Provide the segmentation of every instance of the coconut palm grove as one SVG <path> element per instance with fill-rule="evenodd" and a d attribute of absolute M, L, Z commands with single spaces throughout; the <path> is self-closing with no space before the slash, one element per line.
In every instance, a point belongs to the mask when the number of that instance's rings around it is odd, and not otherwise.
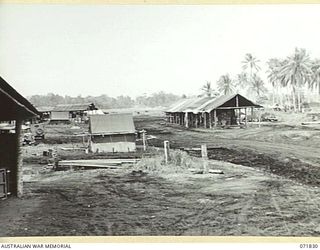
<path fill-rule="evenodd" d="M 217 81 L 217 89 L 219 93 L 226 95 L 232 93 L 238 92 L 254 99 L 259 103 L 267 103 L 281 107 L 285 110 L 289 110 L 297 112 L 301 112 L 303 108 L 308 102 L 320 100 L 320 60 L 316 58 L 311 58 L 307 50 L 300 48 L 296 48 L 293 53 L 285 58 L 270 58 L 267 62 L 262 62 L 252 54 L 247 53 L 241 63 L 242 70 L 239 74 L 232 76 L 228 73 L 222 75 Z M 208 86 L 208 81 L 202 90 L 207 91 L 213 91 L 214 87 Z M 262 71 L 262 66 L 265 66 L 266 70 Z"/>

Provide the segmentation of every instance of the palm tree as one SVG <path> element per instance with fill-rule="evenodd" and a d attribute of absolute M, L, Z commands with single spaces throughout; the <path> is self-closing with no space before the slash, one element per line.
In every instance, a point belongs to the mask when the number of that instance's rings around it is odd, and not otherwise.
<path fill-rule="evenodd" d="M 225 74 L 227 75 L 222 75 L 217 82 L 218 86 L 218 90 L 219 92 L 225 94 L 223 95 L 227 95 L 234 92 L 234 87 L 233 82 L 229 75 L 230 74 Z"/>
<path fill-rule="evenodd" d="M 320 60 L 318 59 L 317 59 L 313 61 L 311 67 L 312 74 L 310 78 L 309 87 L 310 88 L 316 90 L 318 89 L 318 94 L 320 98 Z"/>
<path fill-rule="evenodd" d="M 269 80 L 272 86 L 272 92 L 273 106 L 275 103 L 275 89 L 278 94 L 278 99 L 281 105 L 283 104 L 282 97 L 281 93 L 280 95 L 279 93 L 280 87 L 281 85 L 279 72 L 282 65 L 282 63 L 279 59 L 275 58 L 271 58 L 267 63 L 268 66 L 267 75 L 268 73 L 267 77 Z"/>
<path fill-rule="evenodd" d="M 249 80 L 246 72 L 241 72 L 243 73 L 237 74 L 235 81 L 236 89 L 242 88 L 246 88 L 248 86 L 249 82 Z"/>
<path fill-rule="evenodd" d="M 209 98 L 211 95 L 213 90 L 212 89 L 211 82 L 207 81 L 206 80 L 206 84 L 203 85 L 201 89 Z"/>
<path fill-rule="evenodd" d="M 257 75 L 255 73 L 252 78 L 252 81 L 250 89 L 252 91 L 256 94 L 257 98 L 261 97 L 262 94 L 268 90 L 265 88 L 263 80 Z"/>
<path fill-rule="evenodd" d="M 296 112 L 296 93 L 298 98 L 298 111 L 301 111 L 301 101 L 300 90 L 303 85 L 310 81 L 311 69 L 311 62 L 308 54 L 305 49 L 300 49 L 296 48 L 294 54 L 290 56 L 285 60 L 283 65 L 280 70 L 279 75 L 281 79 L 281 83 L 285 86 L 290 86 L 292 90 L 293 104 L 294 109 Z"/>
<path fill-rule="evenodd" d="M 258 65 L 259 62 L 261 62 L 252 55 L 253 54 L 248 53 L 245 55 L 245 59 L 246 60 L 242 61 L 243 66 L 241 67 L 245 70 L 250 69 L 250 78 L 252 79 L 254 71 L 254 69 L 257 73 L 261 68 Z"/>

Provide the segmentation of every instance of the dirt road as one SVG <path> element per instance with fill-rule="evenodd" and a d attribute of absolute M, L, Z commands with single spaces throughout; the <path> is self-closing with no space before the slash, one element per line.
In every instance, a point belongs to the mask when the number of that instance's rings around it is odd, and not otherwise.
<path fill-rule="evenodd" d="M 43 148 L 57 145 L 46 145 L 29 148 L 24 153 L 33 159 L 24 165 L 25 195 L 23 199 L 10 199 L 0 202 L 0 236 L 103 235 L 242 235 L 275 236 L 320 236 L 320 181 L 318 131 L 296 129 L 293 134 L 291 129 L 281 127 L 276 130 L 270 127 L 212 131 L 186 130 L 182 128 L 166 126 L 161 117 L 136 121 L 137 129 L 144 128 L 157 139 L 149 140 L 149 144 L 163 146 L 163 140 L 170 140 L 171 146 L 177 148 L 198 147 L 205 142 L 209 147 L 210 168 L 221 170 L 225 173 L 220 175 L 207 174 L 199 175 L 186 171 L 174 173 L 132 172 L 131 168 L 119 170 L 99 170 L 53 171 L 48 168 L 41 156 L 30 156 L 42 152 Z M 189 154 L 199 156 L 199 150 L 190 150 Z M 81 157 L 77 153 L 69 157 Z M 41 164 L 34 164 L 40 158 Z M 59 146 L 69 147 L 66 143 Z M 64 133 L 60 130 L 59 137 Z"/>
<path fill-rule="evenodd" d="M 0 203 L 0 210 L 4 211 L 7 206 L 17 208 L 9 212 L 0 214 L 0 218 L 3 222 L 0 232 L 0 236 L 99 235 L 258 235 L 263 236 L 296 235 L 319 236 L 320 210 L 319 190 L 294 183 L 286 179 L 251 168 L 217 161 L 211 161 L 211 168 L 224 170 L 224 175 L 196 175 L 189 173 L 170 174 L 161 176 L 146 173 L 134 174 L 130 171 L 104 170 L 49 172 L 34 176 L 25 184 L 26 196 L 22 199 L 11 199 Z M 36 169 L 41 166 L 31 166 Z"/>
<path fill-rule="evenodd" d="M 162 147 L 164 140 L 169 140 L 172 148 L 187 148 L 200 147 L 201 144 L 206 144 L 210 148 L 214 148 L 209 153 L 210 159 L 220 160 L 266 170 L 306 184 L 320 187 L 320 131 L 307 128 L 294 129 L 288 126 L 270 127 L 266 126 L 262 127 L 249 127 L 246 129 L 234 128 L 236 129 L 217 129 L 213 130 L 205 129 L 186 129 L 176 125 L 165 124 L 163 118 L 153 119 L 151 123 L 146 120 L 137 120 L 135 125 L 139 128 L 144 128 L 151 134 L 156 136 L 156 139 L 150 140 L 148 144 L 152 145 Z"/>

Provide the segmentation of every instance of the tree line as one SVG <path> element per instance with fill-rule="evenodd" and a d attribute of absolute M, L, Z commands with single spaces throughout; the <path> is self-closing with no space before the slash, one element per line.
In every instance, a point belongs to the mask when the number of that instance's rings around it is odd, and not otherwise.
<path fill-rule="evenodd" d="M 89 96 L 83 97 L 80 95 L 76 97 L 72 97 L 67 95 L 63 96 L 56 94 L 50 93 L 46 95 L 35 95 L 28 97 L 29 100 L 34 106 L 39 107 L 49 106 L 53 107 L 58 104 L 71 104 L 93 102 L 99 108 L 104 109 L 119 108 L 142 107 L 165 107 L 170 105 L 174 102 L 178 100 L 180 96 L 173 94 L 161 91 L 156 93 L 149 95 L 144 94 L 133 99 L 129 96 L 125 96 L 111 97 L 105 94 L 98 96 Z"/>

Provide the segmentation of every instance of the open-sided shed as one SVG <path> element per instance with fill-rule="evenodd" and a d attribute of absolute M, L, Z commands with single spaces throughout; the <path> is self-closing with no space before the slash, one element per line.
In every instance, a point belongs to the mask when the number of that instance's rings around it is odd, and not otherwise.
<path fill-rule="evenodd" d="M 241 123 L 241 114 L 243 114 L 243 119 L 246 125 L 248 118 L 248 110 L 251 110 L 251 116 L 255 108 L 263 108 L 259 105 L 239 94 L 232 94 L 230 95 L 224 95 L 216 98 L 210 97 L 200 97 L 183 99 L 172 105 L 166 112 L 168 122 L 182 125 L 186 127 L 199 127 L 210 128 L 220 126 L 239 126 Z"/>
<path fill-rule="evenodd" d="M 90 142 L 90 150 L 93 152 L 99 151 L 100 152 L 130 152 L 136 150 L 135 139 L 135 128 L 133 120 L 132 114 L 126 114 L 122 113 L 118 114 L 98 115 L 90 116 L 89 124 Z"/>
<path fill-rule="evenodd" d="M 20 197 L 22 194 L 22 159 L 20 146 L 21 142 L 20 136 L 21 134 L 21 128 L 23 120 L 29 119 L 38 115 L 38 111 L 33 107 L 31 103 L 22 96 L 3 79 L 0 76 L 0 121 L 7 121 L 15 124 L 15 129 L 5 133 L 0 133 L 0 197 L 6 197 L 9 192 Z"/>
<path fill-rule="evenodd" d="M 97 110 L 96 106 L 92 103 L 78 103 L 76 104 L 59 104 L 54 107 L 51 112 L 50 121 L 53 122 L 57 122 L 76 121 L 80 122 L 84 121 L 88 119 L 87 114 L 88 111 L 92 111 Z"/>

